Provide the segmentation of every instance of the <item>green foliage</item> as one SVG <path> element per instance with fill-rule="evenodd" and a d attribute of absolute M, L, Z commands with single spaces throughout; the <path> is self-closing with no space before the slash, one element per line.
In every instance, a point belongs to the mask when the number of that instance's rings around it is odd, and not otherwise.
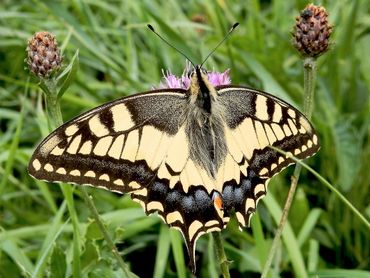
<path fill-rule="evenodd" d="M 302 107 L 303 97 L 302 60 L 290 44 L 294 18 L 305 5 L 305 1 L 119 1 L 49 1 L 3 0 L 0 6 L 0 277 L 80 277 L 125 277 L 91 216 L 77 189 L 69 185 L 46 184 L 29 177 L 26 168 L 34 147 L 49 132 L 41 92 L 37 85 L 38 80 L 30 78 L 24 62 L 27 39 L 37 31 L 47 30 L 55 34 L 63 53 L 65 74 L 59 81 L 63 119 L 68 120 L 82 112 L 111 100 L 158 86 L 163 69 L 182 74 L 185 64 L 184 58 L 149 32 L 146 26 L 149 22 L 175 46 L 199 63 L 222 38 L 232 24 L 238 21 L 240 25 L 227 42 L 216 51 L 206 63 L 207 68 L 222 71 L 230 67 L 233 83 L 265 90 L 288 101 L 298 107 Z M 342 1 L 329 0 L 324 2 L 334 29 L 331 50 L 318 59 L 318 74 L 313 122 L 320 136 L 322 147 L 316 156 L 307 160 L 308 164 L 340 191 L 368 220 L 370 215 L 370 155 L 369 133 L 370 57 L 367 52 L 370 41 L 370 6 L 368 0 Z M 301 175 L 298 189 L 280 247 L 271 270 L 271 276 L 368 277 L 370 265 L 370 231 L 337 196 L 305 169 Z M 138 205 L 129 198 L 97 189 L 89 189 L 105 225 L 131 271 L 141 277 L 188 277 L 186 248 L 178 231 L 170 230 L 155 216 L 147 217 Z M 223 234 L 232 277 L 243 277 L 261 272 L 286 198 L 292 172 L 290 168 L 271 181 L 267 197 L 259 204 L 258 213 L 252 220 L 252 228 L 241 232 L 232 220 Z M 204 236 L 199 240 L 196 256 L 201 277 L 217 277 L 219 270 L 210 237 Z"/>

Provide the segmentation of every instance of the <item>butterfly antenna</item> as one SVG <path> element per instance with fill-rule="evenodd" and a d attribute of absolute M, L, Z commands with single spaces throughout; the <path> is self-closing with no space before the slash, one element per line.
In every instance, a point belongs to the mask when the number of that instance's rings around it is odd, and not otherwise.
<path fill-rule="evenodd" d="M 207 60 L 218 48 L 231 34 L 236 28 L 239 24 L 238 22 L 234 23 L 233 25 L 229 31 L 225 36 L 207 56 L 203 61 L 200 66 L 201 68 L 203 65 Z"/>
<path fill-rule="evenodd" d="M 148 24 L 147 23 L 147 27 L 156 35 L 164 42 L 168 45 L 174 49 L 183 56 L 191 63 L 194 68 L 195 68 L 195 66 L 193 62 L 192 62 L 190 58 L 177 48 L 171 44 L 159 34 L 156 32 L 152 25 Z"/>

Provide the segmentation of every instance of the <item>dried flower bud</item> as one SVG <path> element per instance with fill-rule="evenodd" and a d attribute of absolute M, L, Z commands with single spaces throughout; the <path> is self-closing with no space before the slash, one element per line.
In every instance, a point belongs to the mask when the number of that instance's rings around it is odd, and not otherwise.
<path fill-rule="evenodd" d="M 317 57 L 327 51 L 329 44 L 329 38 L 332 32 L 332 26 L 329 24 L 327 19 L 328 15 L 324 7 L 323 7 L 310 4 L 301 12 L 300 16 L 296 17 L 296 24 L 294 28 L 293 35 L 293 44 L 296 49 L 305 56 Z"/>
<path fill-rule="evenodd" d="M 42 78 L 49 77 L 51 73 L 56 71 L 60 68 L 62 60 L 55 36 L 48 32 L 38 32 L 28 41 L 28 45 L 26 49 L 27 53 L 27 63 L 31 72 L 36 75 Z"/>

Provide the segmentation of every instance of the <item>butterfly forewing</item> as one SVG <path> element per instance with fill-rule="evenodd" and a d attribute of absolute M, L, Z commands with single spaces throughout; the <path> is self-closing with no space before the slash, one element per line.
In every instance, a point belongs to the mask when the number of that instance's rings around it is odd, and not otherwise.
<path fill-rule="evenodd" d="M 29 170 L 30 174 L 36 178 L 51 181 L 73 182 L 79 184 L 87 184 L 103 187 L 113 191 L 122 192 L 132 192 L 148 185 L 154 177 L 157 169 L 167 153 L 168 142 L 177 133 L 180 119 L 179 114 L 185 104 L 184 94 L 178 90 L 167 92 L 158 91 L 125 98 L 109 103 L 85 113 L 63 125 L 50 134 L 37 148 L 30 161 Z"/>
<path fill-rule="evenodd" d="M 293 155 L 302 159 L 309 157 L 316 153 L 319 148 L 318 138 L 313 128 L 304 115 L 287 103 L 266 93 L 238 86 L 225 86 L 217 88 L 220 101 L 225 108 L 226 129 L 225 133 L 229 154 L 225 161 L 225 168 L 229 169 L 229 173 L 235 172 L 234 177 L 225 177 L 222 193 L 226 212 L 234 208 L 240 227 L 248 226 L 251 216 L 255 211 L 258 201 L 266 194 L 267 186 L 269 179 L 286 167 L 294 162 L 289 156 Z M 269 147 L 273 146 L 286 152 L 287 156 L 281 154 Z"/>

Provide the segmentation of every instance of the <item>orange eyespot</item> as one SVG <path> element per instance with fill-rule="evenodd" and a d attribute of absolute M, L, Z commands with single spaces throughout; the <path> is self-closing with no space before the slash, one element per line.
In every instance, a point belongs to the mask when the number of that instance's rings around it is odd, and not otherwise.
<path fill-rule="evenodd" d="M 214 206 L 217 208 L 215 209 L 223 210 L 223 201 L 221 197 L 218 193 L 216 193 L 213 198 Z"/>

